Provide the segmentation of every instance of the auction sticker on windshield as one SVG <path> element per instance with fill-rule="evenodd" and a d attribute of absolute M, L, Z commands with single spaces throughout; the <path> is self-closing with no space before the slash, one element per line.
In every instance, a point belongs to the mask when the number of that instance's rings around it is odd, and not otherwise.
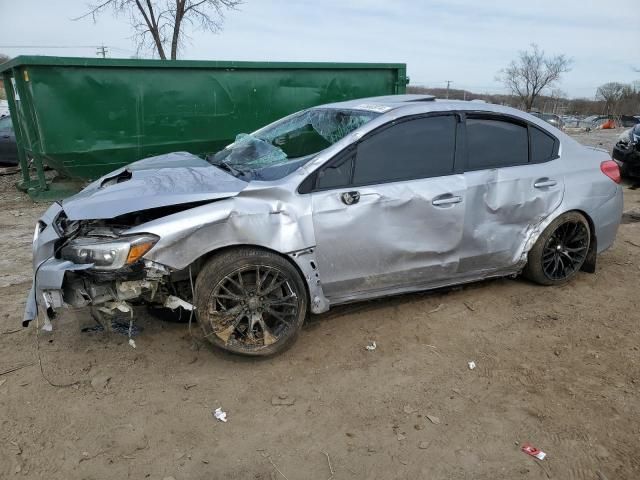
<path fill-rule="evenodd" d="M 383 105 L 375 104 L 360 104 L 354 107 L 355 109 L 371 111 L 379 113 L 384 113 L 392 109 L 391 108 L 391 107 Z"/>

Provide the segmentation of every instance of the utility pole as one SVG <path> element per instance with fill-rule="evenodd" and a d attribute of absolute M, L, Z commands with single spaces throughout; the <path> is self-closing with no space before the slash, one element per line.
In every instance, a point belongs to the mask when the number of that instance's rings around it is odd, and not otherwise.
<path fill-rule="evenodd" d="M 450 84 L 454 82 L 450 80 L 447 80 L 446 83 L 447 83 L 446 92 L 446 99 L 449 99 L 449 94 Z"/>
<path fill-rule="evenodd" d="M 102 56 L 103 59 L 106 58 L 106 55 L 108 51 L 107 47 L 103 46 L 105 45 L 103 43 L 99 48 L 98 46 L 96 52 L 97 56 Z"/>

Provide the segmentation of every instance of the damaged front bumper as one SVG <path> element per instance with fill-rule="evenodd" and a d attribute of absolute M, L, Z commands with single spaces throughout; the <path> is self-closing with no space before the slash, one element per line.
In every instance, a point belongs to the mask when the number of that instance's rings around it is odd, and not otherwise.
<path fill-rule="evenodd" d="M 131 312 L 129 301 L 141 301 L 161 303 L 171 297 L 165 287 L 171 273 L 169 269 L 160 264 L 145 260 L 139 261 L 136 265 L 118 270 L 104 272 L 93 269 L 93 264 L 80 264 L 60 258 L 57 255 L 65 241 L 56 222 L 63 208 L 58 204 L 53 204 L 38 222 L 33 242 L 33 263 L 34 273 L 32 285 L 27 298 L 23 321 L 25 328 L 36 317 L 40 308 L 45 314 L 45 324 L 55 317 L 58 310 L 63 307 L 81 308 L 86 307 L 94 307 L 107 315 L 116 311 Z"/>

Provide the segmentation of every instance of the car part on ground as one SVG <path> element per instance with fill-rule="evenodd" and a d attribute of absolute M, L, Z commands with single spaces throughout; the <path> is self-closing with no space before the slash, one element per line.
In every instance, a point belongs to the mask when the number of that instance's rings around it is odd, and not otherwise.
<path fill-rule="evenodd" d="M 25 308 L 25 323 L 33 319 L 39 305 L 51 319 L 62 305 L 98 308 L 102 315 L 129 313 L 137 302 L 173 306 L 172 296 L 195 308 L 205 335 L 213 344 L 237 353 L 266 356 L 290 346 L 307 312 L 322 313 L 337 304 L 517 274 L 525 268 L 529 277 L 543 284 L 563 283 L 581 270 L 594 272 L 597 254 L 612 246 L 622 214 L 622 196 L 617 167 L 602 150 L 584 147 L 540 119 L 507 107 L 458 101 L 434 101 L 432 97 L 408 95 L 357 100 L 322 106 L 278 121 L 238 140 L 206 161 L 182 152 L 139 161 L 95 181 L 81 193 L 49 208 L 38 223 L 34 236 L 34 283 Z M 151 249 L 134 250 L 140 244 Z"/>
<path fill-rule="evenodd" d="M 613 148 L 612 155 L 613 160 L 619 165 L 622 176 L 627 177 L 640 177 L 640 124 L 625 131 L 621 134 Z"/>

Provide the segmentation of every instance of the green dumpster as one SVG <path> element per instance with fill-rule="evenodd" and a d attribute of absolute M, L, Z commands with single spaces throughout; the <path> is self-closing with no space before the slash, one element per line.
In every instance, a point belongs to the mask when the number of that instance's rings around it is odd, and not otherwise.
<path fill-rule="evenodd" d="M 262 62 L 208 61 L 181 61 L 73 58 L 38 56 L 20 56 L 2 65 L 2 73 L 16 134 L 23 175 L 22 185 L 34 199 L 51 199 L 72 193 L 45 181 L 43 165 L 51 167 L 67 179 L 83 181 L 94 179 L 119 167 L 141 158 L 174 151 L 186 151 L 196 154 L 218 151 L 232 141 L 238 133 L 248 132 L 295 111 L 319 104 L 371 96 L 406 93 L 406 64 Z M 38 176 L 31 180 L 28 165 L 33 162 Z"/>

